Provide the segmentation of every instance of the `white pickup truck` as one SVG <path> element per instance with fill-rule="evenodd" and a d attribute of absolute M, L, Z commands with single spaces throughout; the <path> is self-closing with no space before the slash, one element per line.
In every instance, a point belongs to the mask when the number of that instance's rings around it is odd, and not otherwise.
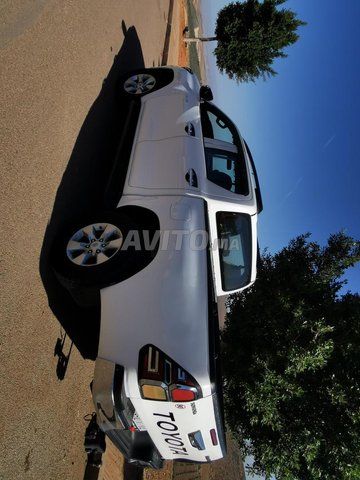
<path fill-rule="evenodd" d="M 257 243 L 257 217 L 262 208 L 261 196 L 255 167 L 248 147 L 231 120 L 213 104 L 211 89 L 201 85 L 189 68 L 165 67 L 132 71 L 118 83 L 118 94 L 128 113 L 119 137 L 119 143 L 106 189 L 104 203 L 93 216 L 65 229 L 53 246 L 52 262 L 57 275 L 65 285 L 99 290 L 101 299 L 100 340 L 93 385 L 93 396 L 99 425 L 123 453 L 128 461 L 159 469 L 164 459 L 198 462 L 209 462 L 223 457 L 226 452 L 219 366 L 217 297 L 244 290 L 254 282 L 256 275 Z"/>

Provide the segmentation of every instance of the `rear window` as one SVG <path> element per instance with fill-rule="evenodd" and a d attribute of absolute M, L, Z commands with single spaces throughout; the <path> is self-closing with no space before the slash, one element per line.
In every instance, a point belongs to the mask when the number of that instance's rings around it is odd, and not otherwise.
<path fill-rule="evenodd" d="M 252 254 L 252 243 L 251 220 L 250 215 L 230 212 L 217 212 L 217 223 L 220 261 L 222 284 L 223 291 L 229 291 L 239 289 L 249 284 L 251 276 Z"/>

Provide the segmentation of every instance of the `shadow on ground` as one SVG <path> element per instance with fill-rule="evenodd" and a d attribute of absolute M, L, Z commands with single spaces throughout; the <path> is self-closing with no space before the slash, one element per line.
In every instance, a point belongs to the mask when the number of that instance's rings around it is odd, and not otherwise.
<path fill-rule="evenodd" d="M 100 315 L 100 305 L 98 301 L 94 306 L 85 308 L 77 305 L 66 289 L 61 286 L 50 266 L 49 260 L 51 245 L 63 226 L 74 222 L 79 219 L 86 218 L 102 207 L 104 191 L 119 137 L 119 131 L 126 113 L 127 103 L 122 104 L 115 92 L 119 77 L 131 70 L 144 67 L 144 60 L 141 45 L 135 27 L 127 29 L 123 21 L 122 28 L 125 36 L 123 43 L 105 80 L 98 96 L 91 107 L 80 130 L 70 158 L 57 192 L 51 218 L 45 233 L 40 259 L 40 274 L 47 295 L 50 308 L 71 340 L 84 358 L 95 359 L 98 347 Z M 57 374 L 59 379 L 64 378 L 70 354 L 62 355 L 60 338 L 55 343 L 55 353 L 60 357 Z"/>

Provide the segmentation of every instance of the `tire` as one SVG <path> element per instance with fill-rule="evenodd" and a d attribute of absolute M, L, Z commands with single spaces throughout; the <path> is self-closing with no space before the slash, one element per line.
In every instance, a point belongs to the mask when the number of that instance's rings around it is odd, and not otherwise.
<path fill-rule="evenodd" d="M 119 91 L 120 96 L 133 99 L 139 98 L 162 88 L 171 83 L 174 77 L 174 74 L 172 70 L 168 68 L 150 68 L 148 69 L 139 69 L 128 73 L 120 78 L 118 91 Z"/>
<path fill-rule="evenodd" d="M 52 247 L 51 254 L 51 264 L 61 284 L 70 290 L 87 287 L 105 288 L 128 278 L 140 270 L 145 263 L 145 255 L 140 246 L 133 241 L 128 248 L 125 240 L 130 232 L 132 240 L 141 238 L 140 232 L 134 223 L 124 215 L 109 213 L 103 213 L 89 220 L 85 220 L 69 227 L 59 234 Z"/>
<path fill-rule="evenodd" d="M 156 84 L 156 78 L 149 73 L 144 72 L 144 73 L 141 72 L 134 74 L 129 77 L 125 80 L 123 84 L 123 88 L 128 95 L 135 96 L 141 96 L 145 94 L 149 93 L 155 88 Z"/>

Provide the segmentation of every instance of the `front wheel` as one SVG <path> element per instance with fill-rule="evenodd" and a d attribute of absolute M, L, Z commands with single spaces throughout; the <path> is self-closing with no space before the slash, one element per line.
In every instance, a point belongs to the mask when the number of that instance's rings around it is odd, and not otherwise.
<path fill-rule="evenodd" d="M 137 245 L 135 241 L 127 242 L 128 235 L 135 239 L 141 238 L 136 225 L 124 215 L 102 214 L 96 218 L 68 227 L 56 238 L 51 251 L 51 262 L 56 274 L 63 285 L 69 288 L 84 287 L 91 287 L 104 288 L 127 278 L 140 269 L 144 259 L 144 254 L 141 250 L 141 245 Z"/>
<path fill-rule="evenodd" d="M 138 96 L 149 93 L 153 90 L 156 84 L 156 80 L 155 77 L 147 73 L 138 73 L 133 75 L 132 75 L 125 80 L 123 86 L 124 89 L 127 94 Z"/>
<path fill-rule="evenodd" d="M 128 73 L 122 76 L 119 81 L 118 88 L 120 96 L 134 99 L 139 98 L 162 88 L 171 83 L 174 78 L 174 73 L 172 69 L 168 68 L 148 68 L 146 69 L 139 69 Z"/>

